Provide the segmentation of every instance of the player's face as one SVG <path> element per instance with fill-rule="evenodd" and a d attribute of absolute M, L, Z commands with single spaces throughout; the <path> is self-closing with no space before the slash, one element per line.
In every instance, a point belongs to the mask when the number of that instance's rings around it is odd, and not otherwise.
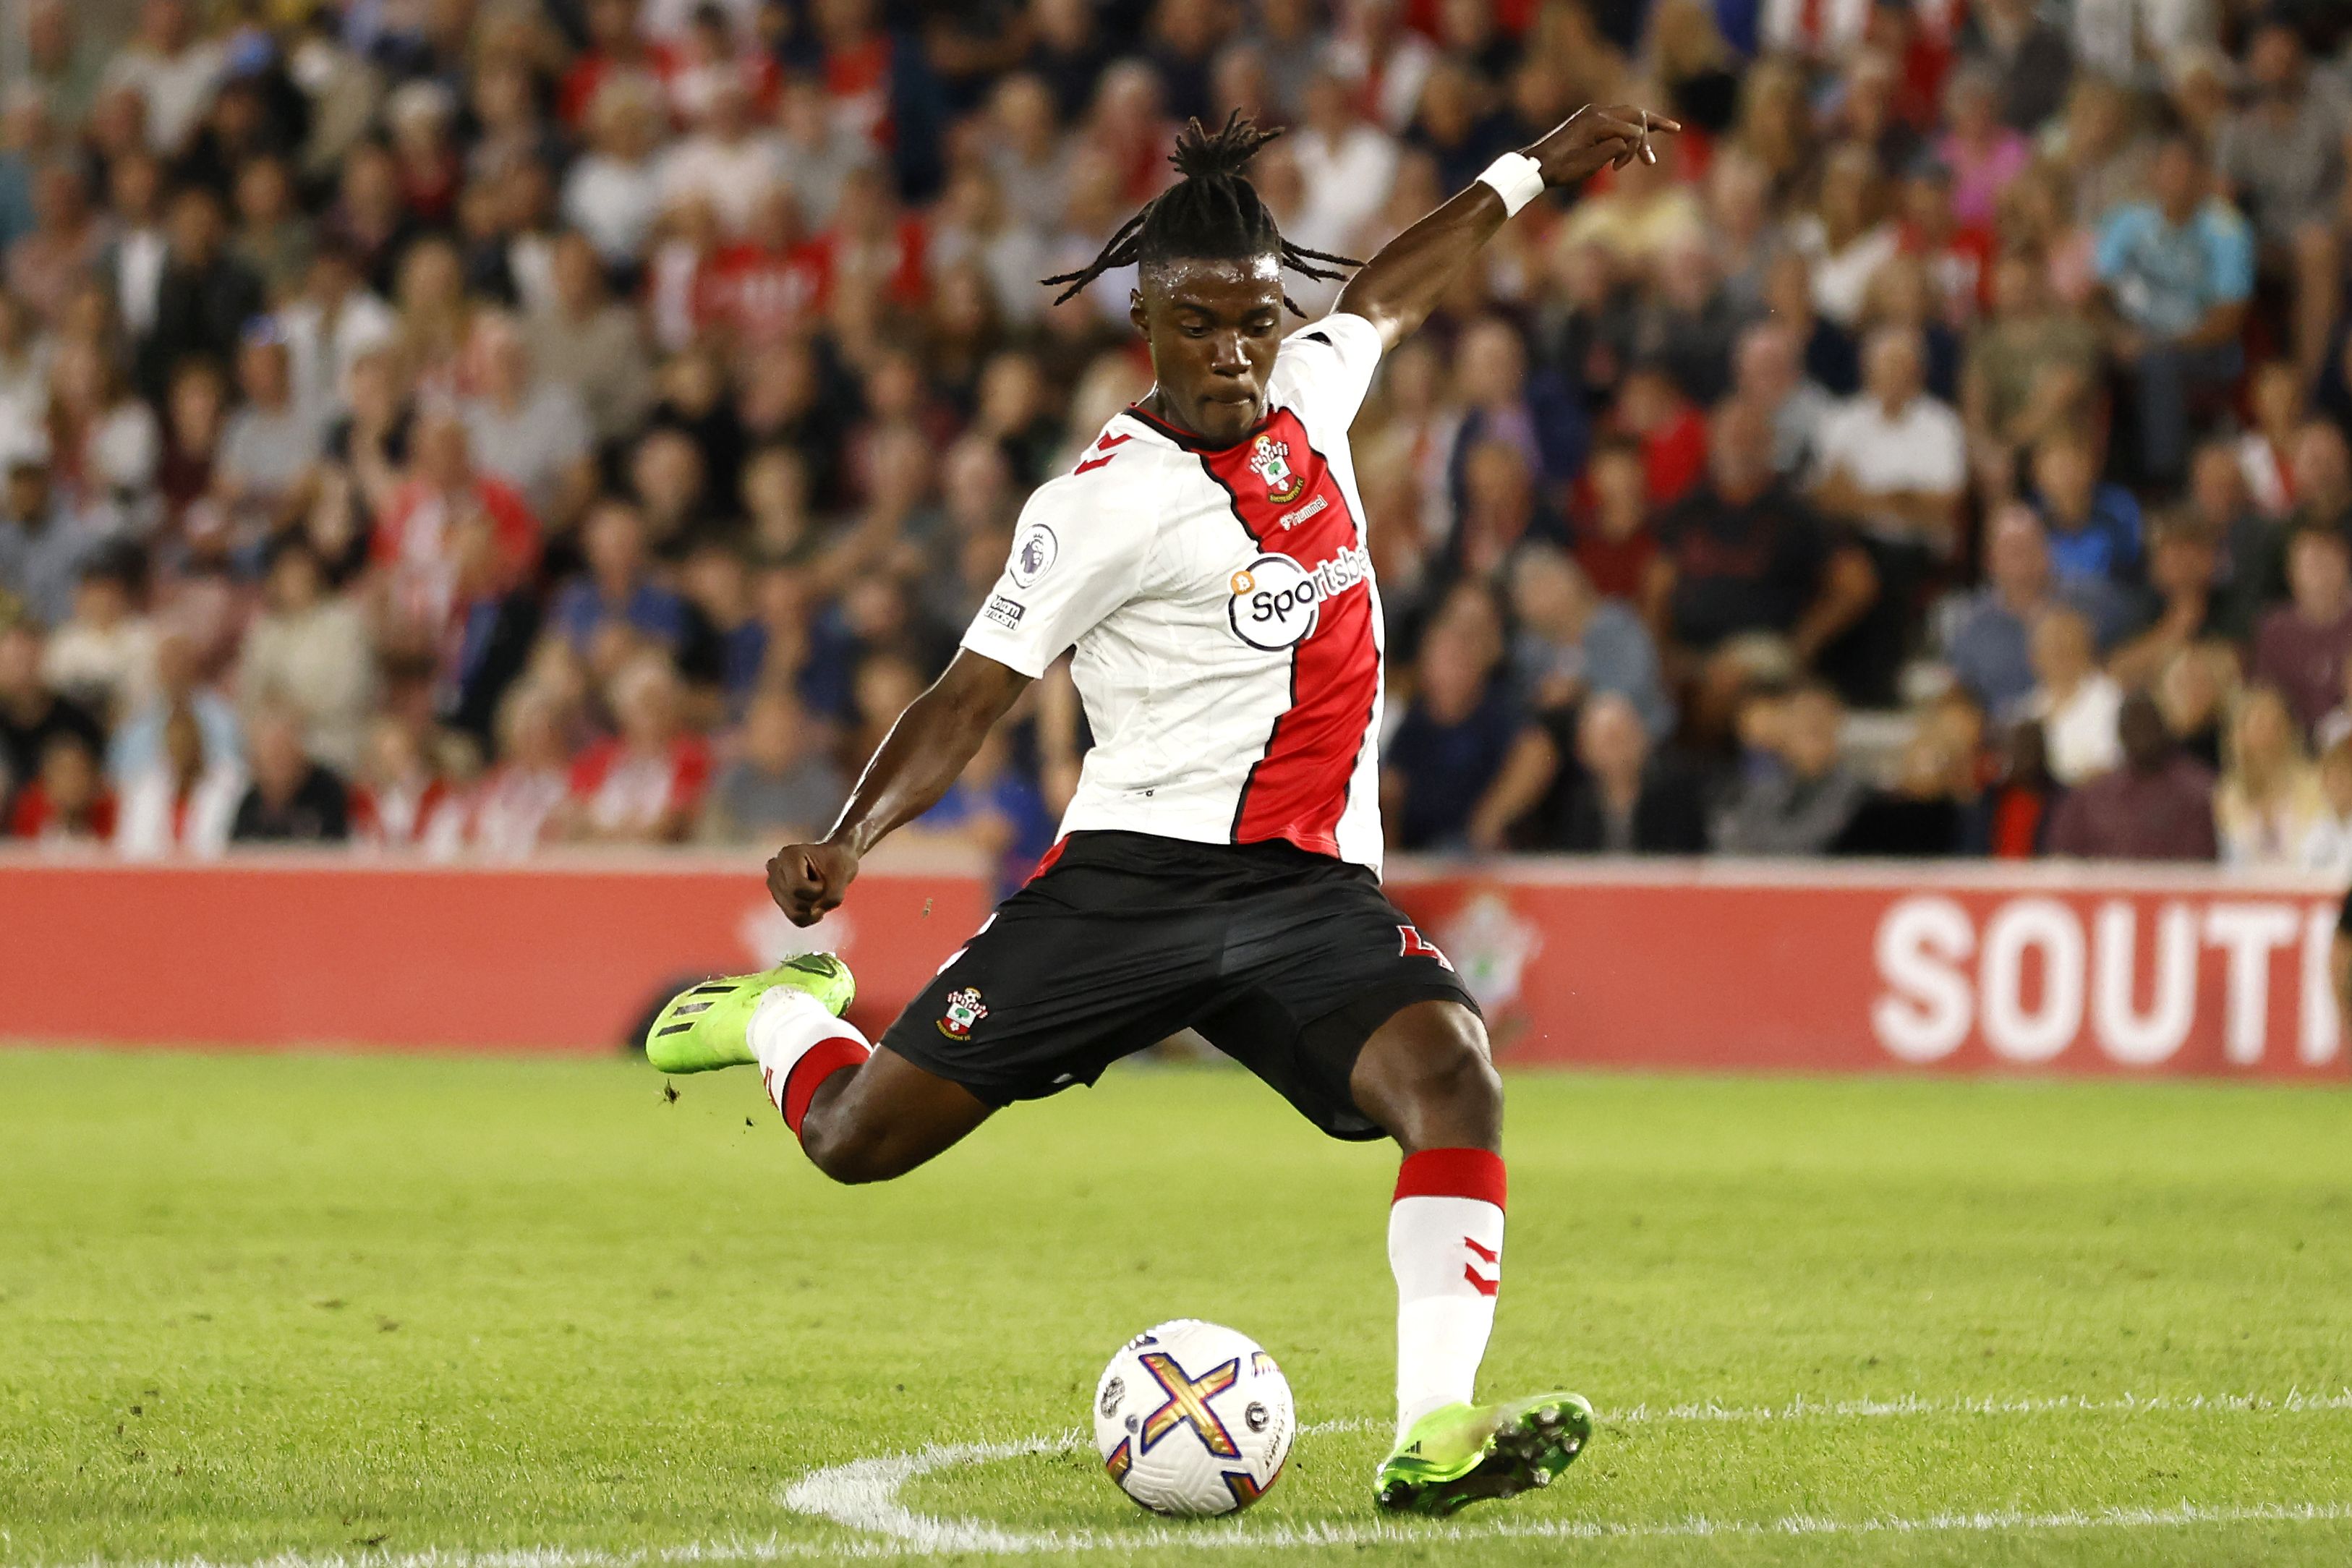
<path fill-rule="evenodd" d="M 1280 341 L 1283 306 L 1278 260 L 1272 254 L 1240 259 L 1182 258 L 1150 268 L 1131 304 L 1131 318 L 1149 342 L 1162 416 L 1214 444 L 1229 444 L 1244 437 L 1264 416 L 1267 384 Z"/>

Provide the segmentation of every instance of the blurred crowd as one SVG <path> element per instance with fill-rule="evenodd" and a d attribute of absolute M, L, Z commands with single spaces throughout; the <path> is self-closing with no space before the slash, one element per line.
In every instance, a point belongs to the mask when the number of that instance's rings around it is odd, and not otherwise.
<path fill-rule="evenodd" d="M 2351 5 L 2176 0 L 146 0 L 116 35 L 103 7 L 11 0 L 0 45 L 0 833 L 149 858 L 282 841 L 513 858 L 557 843 L 772 842 L 822 831 L 898 710 L 940 669 L 1003 562 L 1022 500 L 1150 384 L 1116 273 L 1057 310 L 1035 279 L 1081 264 L 1162 183 L 1174 125 L 1237 110 L 1288 130 L 1251 171 L 1292 239 L 1360 258 L 1586 100 L 1659 106 L 1689 127 L 1639 163 L 1516 219 L 1421 336 L 1391 354 L 1353 437 L 1388 621 L 1390 835 L 1404 849 L 2209 858 L 2352 873 Z M 1049 841 L 1088 739 L 1061 673 L 1040 681 L 918 834 L 978 847 L 1015 880 Z M 1292 282 L 1311 316 L 1337 286 Z"/>

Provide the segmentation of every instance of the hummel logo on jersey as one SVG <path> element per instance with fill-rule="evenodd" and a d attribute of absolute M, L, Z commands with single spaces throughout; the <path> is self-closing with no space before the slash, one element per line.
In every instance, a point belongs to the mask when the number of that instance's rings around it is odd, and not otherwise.
<path fill-rule="evenodd" d="M 1440 949 L 1423 936 L 1413 925 L 1401 924 L 1398 928 L 1401 934 L 1401 956 L 1422 956 L 1433 958 L 1450 973 L 1455 967 Z"/>
<path fill-rule="evenodd" d="M 1305 492 L 1305 479 L 1291 471 L 1287 463 L 1288 448 L 1286 442 L 1261 434 L 1255 441 L 1248 466 L 1265 482 L 1268 500 L 1276 504 L 1286 504 Z"/>
<path fill-rule="evenodd" d="M 1303 641 L 1314 629 L 1321 604 L 1363 584 L 1371 574 L 1370 552 L 1357 546 L 1342 545 L 1331 557 L 1309 572 L 1290 556 L 1272 553 L 1262 554 L 1231 576 L 1229 616 L 1234 633 L 1247 645 L 1266 651 L 1277 651 Z"/>

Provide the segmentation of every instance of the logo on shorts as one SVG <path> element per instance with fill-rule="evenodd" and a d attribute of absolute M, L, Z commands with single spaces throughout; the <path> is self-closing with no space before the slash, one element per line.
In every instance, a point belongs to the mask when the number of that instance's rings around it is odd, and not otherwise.
<path fill-rule="evenodd" d="M 1008 568 L 1011 578 L 1017 586 L 1025 589 L 1031 586 L 1051 568 L 1058 555 L 1058 540 L 1049 526 L 1040 521 L 1033 521 L 1024 528 L 1016 541 Z"/>
<path fill-rule="evenodd" d="M 973 1026 L 988 1015 L 989 1009 L 982 1004 L 979 988 L 967 987 L 950 994 L 946 999 L 946 1012 L 937 1024 L 938 1030 L 945 1037 L 959 1040 L 968 1038 Z"/>
<path fill-rule="evenodd" d="M 1268 500 L 1277 505 L 1289 503 L 1303 493 L 1306 487 L 1304 479 L 1293 473 L 1287 464 L 1288 444 L 1261 434 L 1255 442 L 1247 465 L 1265 482 Z"/>
<path fill-rule="evenodd" d="M 1454 964 L 1435 944 L 1429 942 L 1412 924 L 1402 924 L 1398 927 L 1401 936 L 1401 956 L 1421 956 L 1433 959 L 1450 973 L 1454 970 Z"/>

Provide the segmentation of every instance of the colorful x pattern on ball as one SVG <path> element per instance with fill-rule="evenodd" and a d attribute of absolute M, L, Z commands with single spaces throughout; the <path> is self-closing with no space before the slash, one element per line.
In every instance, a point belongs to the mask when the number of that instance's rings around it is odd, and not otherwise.
<path fill-rule="evenodd" d="M 1169 1396 L 1147 1419 L 1140 1433 L 1137 1453 L 1148 1453 L 1160 1439 L 1180 1426 L 1189 1424 L 1210 1453 L 1219 1458 L 1239 1458 L 1239 1451 L 1227 1429 L 1208 1403 L 1212 1397 L 1232 1387 L 1239 1377 L 1240 1359 L 1230 1360 L 1196 1379 L 1189 1378 L 1173 1357 L 1162 1352 L 1147 1352 L 1138 1358 Z"/>

